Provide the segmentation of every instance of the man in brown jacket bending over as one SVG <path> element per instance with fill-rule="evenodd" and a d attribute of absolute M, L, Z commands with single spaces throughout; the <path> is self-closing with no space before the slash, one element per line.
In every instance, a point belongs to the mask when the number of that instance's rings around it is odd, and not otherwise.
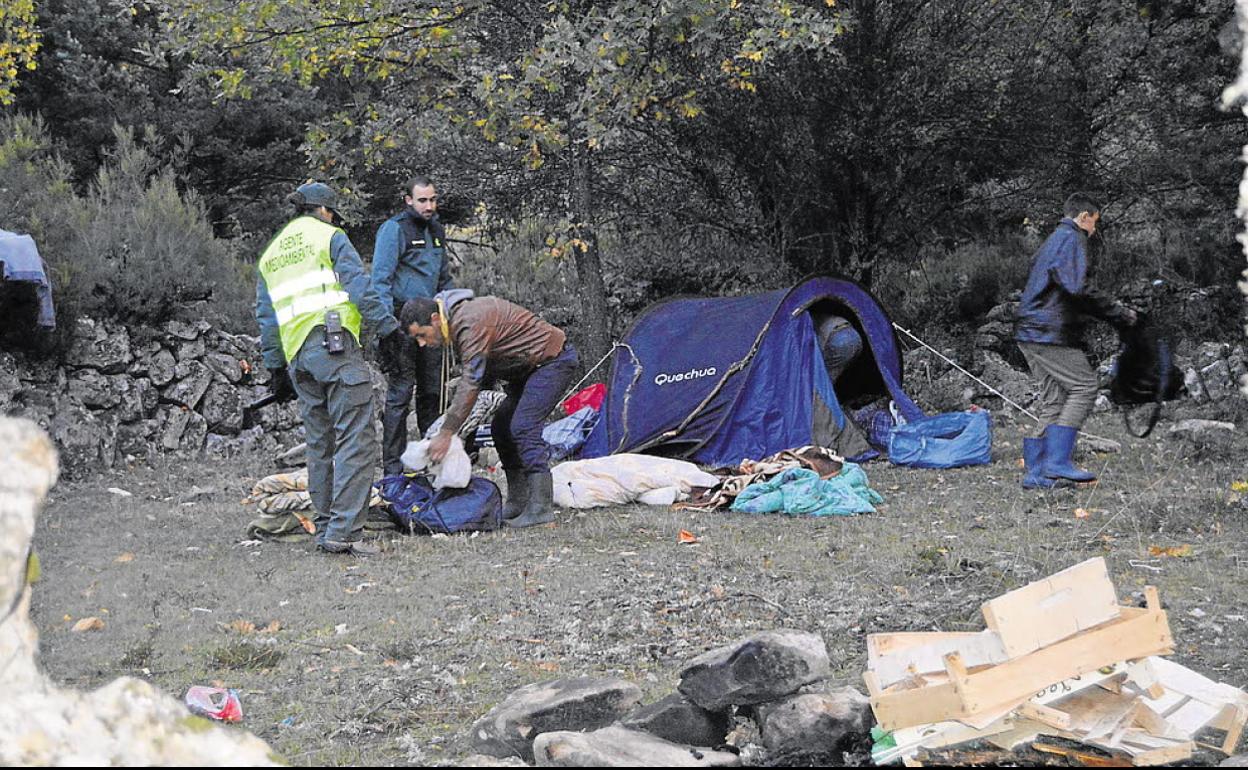
<path fill-rule="evenodd" d="M 481 388 L 497 380 L 503 380 L 506 398 L 493 417 L 492 433 L 507 479 L 508 495 L 503 514 L 506 526 L 518 528 L 550 523 L 554 517 L 548 448 L 542 437 L 543 423 L 568 388 L 580 363 L 576 350 L 567 342 L 565 333 L 524 308 L 497 297 L 475 297 L 469 289 L 451 289 L 429 298 L 412 299 L 403 305 L 399 317 L 401 328 L 421 346 L 435 348 L 450 344 L 462 366 L 461 376 L 441 430 L 431 441 L 429 456 L 435 463 L 444 457 L 452 439 L 469 415 Z"/>

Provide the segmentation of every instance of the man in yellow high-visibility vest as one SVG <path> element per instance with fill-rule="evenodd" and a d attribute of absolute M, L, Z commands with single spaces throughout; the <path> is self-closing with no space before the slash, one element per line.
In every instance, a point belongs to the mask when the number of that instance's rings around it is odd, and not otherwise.
<path fill-rule="evenodd" d="M 265 365 L 271 372 L 271 390 L 285 400 L 298 396 L 307 442 L 308 490 L 316 512 L 317 546 L 331 553 L 374 554 L 379 549 L 360 540 L 378 452 L 370 374 L 360 344 L 361 320 L 366 317 L 381 337 L 382 358 L 391 359 L 404 342 L 397 320 L 381 303 L 357 252 L 343 230 L 336 226 L 336 193 L 325 184 L 310 182 L 299 187 L 287 200 L 296 206 L 296 215 L 270 242 L 259 258 L 256 311 Z"/>

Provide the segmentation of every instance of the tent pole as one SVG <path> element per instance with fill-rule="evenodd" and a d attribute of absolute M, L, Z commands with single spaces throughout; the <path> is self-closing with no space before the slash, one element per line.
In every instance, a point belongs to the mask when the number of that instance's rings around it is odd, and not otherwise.
<path fill-rule="evenodd" d="M 1041 421 L 1037 416 L 1015 402 L 1005 395 L 965 369 L 933 347 L 920 339 L 910 331 L 893 322 L 892 326 L 931 352 L 958 371 L 984 387 L 990 392 L 1001 398 L 1005 402 L 1033 420 L 1038 425 Z M 1080 434 L 1095 440 L 1114 444 L 1120 446 L 1119 442 L 1092 434 L 1081 430 Z"/>

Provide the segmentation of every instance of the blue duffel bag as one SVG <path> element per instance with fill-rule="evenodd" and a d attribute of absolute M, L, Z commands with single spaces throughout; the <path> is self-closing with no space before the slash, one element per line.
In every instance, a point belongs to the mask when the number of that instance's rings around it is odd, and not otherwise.
<path fill-rule="evenodd" d="M 387 505 L 392 520 L 403 529 L 413 533 L 449 534 L 464 531 L 486 531 L 498 529 L 501 525 L 503 502 L 501 492 L 493 482 L 485 478 L 474 476 L 467 487 L 434 489 L 426 476 L 413 474 L 401 474 L 383 477 L 376 485 L 379 495 Z"/>
<path fill-rule="evenodd" d="M 942 469 L 991 463 L 991 413 L 983 409 L 974 411 L 949 413 L 926 417 L 896 426 L 890 434 L 888 450 L 889 459 L 893 464 L 910 467 Z"/>

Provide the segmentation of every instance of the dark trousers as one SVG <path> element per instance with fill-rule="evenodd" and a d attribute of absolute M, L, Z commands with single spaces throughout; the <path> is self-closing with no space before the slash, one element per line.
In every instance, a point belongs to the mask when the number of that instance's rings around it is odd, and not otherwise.
<path fill-rule="evenodd" d="M 440 394 L 442 349 L 422 348 L 408 339 L 403 357 L 404 365 L 400 373 L 389 376 L 382 418 L 383 428 L 383 440 L 382 455 L 384 472 L 389 476 L 403 471 L 400 459 L 408 442 L 407 420 L 410 413 L 413 393 L 416 397 L 416 411 L 420 431 L 426 431 L 440 414 Z"/>
<path fill-rule="evenodd" d="M 506 397 L 494 415 L 491 427 L 492 436 L 504 469 L 521 470 L 527 473 L 541 472 L 549 469 L 549 450 L 542 436 L 545 419 L 552 412 L 572 382 L 579 365 L 579 358 L 572 344 L 567 344 L 559 355 L 533 370 L 525 379 L 507 383 L 504 388 Z"/>

